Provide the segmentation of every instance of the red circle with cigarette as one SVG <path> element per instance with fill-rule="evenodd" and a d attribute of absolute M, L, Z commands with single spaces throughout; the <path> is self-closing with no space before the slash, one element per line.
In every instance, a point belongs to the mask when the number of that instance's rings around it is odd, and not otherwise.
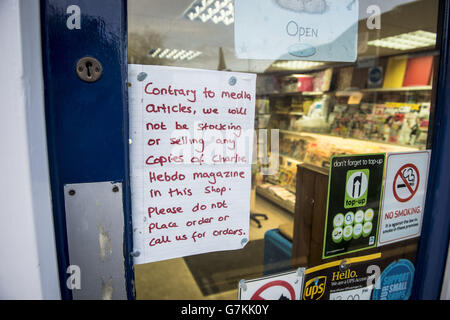
<path fill-rule="evenodd" d="M 419 171 L 415 165 L 411 164 L 406 164 L 399 169 L 396 174 L 394 178 L 393 185 L 393 193 L 396 200 L 403 203 L 408 201 L 413 198 L 417 191 L 419 187 L 420 180 L 420 176 Z"/>
<path fill-rule="evenodd" d="M 289 300 L 295 300 L 295 292 L 293 288 L 288 282 L 281 280 L 278 280 L 267 283 L 257 290 L 250 299 L 251 300 L 265 300 L 260 294 L 269 288 L 276 286 L 280 286 L 286 288 L 289 292 L 291 299 Z"/>

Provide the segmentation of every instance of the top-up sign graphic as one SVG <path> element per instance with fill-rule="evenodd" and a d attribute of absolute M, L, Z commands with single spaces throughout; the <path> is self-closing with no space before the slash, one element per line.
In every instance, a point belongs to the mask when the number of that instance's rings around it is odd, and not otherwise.
<path fill-rule="evenodd" d="M 326 218 L 324 236 L 323 259 L 345 254 L 370 248 L 376 245 L 380 203 L 384 172 L 385 154 L 365 154 L 363 155 L 351 155 L 335 156 L 331 158 Z"/>
<path fill-rule="evenodd" d="M 347 172 L 346 194 L 344 207 L 346 208 L 360 207 L 365 205 L 367 201 L 367 192 L 369 180 L 369 170 L 364 169 L 362 170 L 351 170 Z"/>

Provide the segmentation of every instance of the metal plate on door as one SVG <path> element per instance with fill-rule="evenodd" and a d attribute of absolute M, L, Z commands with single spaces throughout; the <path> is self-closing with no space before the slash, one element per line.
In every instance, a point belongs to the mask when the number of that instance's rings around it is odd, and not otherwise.
<path fill-rule="evenodd" d="M 98 80 L 102 75 L 103 71 L 101 63 L 96 59 L 92 57 L 85 57 L 80 59 L 77 63 L 76 68 L 76 72 L 79 78 L 84 81 L 87 82 L 94 82 Z"/>
<path fill-rule="evenodd" d="M 70 265 L 80 269 L 80 288 L 72 288 L 72 295 L 74 300 L 96 299 L 127 299 L 125 273 L 123 244 L 124 224 L 122 182 L 97 182 L 92 183 L 68 184 L 64 186 L 64 193 L 69 259 Z"/>

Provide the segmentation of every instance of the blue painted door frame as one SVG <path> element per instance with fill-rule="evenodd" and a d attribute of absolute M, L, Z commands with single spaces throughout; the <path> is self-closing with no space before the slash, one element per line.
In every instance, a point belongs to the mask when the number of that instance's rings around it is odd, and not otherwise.
<path fill-rule="evenodd" d="M 71 300 L 72 296 L 66 285 L 67 275 L 66 270 L 70 263 L 68 256 L 63 189 L 64 184 L 106 181 L 118 181 L 123 183 L 124 221 L 124 254 L 126 269 L 128 299 L 135 299 L 133 262 L 130 254 L 132 250 L 132 235 L 128 145 L 127 61 L 126 51 L 127 37 L 127 12 L 126 0 L 41 0 L 42 35 L 48 144 L 55 228 L 62 298 Z M 441 50 L 437 99 L 433 129 L 433 148 L 425 214 L 417 261 L 413 299 L 439 299 L 448 248 L 450 229 L 450 65 L 449 47 L 450 0 L 441 0 L 440 7 L 439 40 L 441 44 Z M 82 82 L 75 73 L 76 61 L 85 56 L 92 56 L 101 61 L 104 70 L 101 81 L 90 83 Z M 71 5 L 77 5 L 82 8 L 81 29 L 67 29 L 66 22 L 69 15 L 66 10 Z"/>
<path fill-rule="evenodd" d="M 438 31 L 438 43 L 440 43 L 440 62 L 437 89 L 436 105 L 434 119 L 431 123 L 433 128 L 432 152 L 425 210 L 416 266 L 415 280 L 412 299 L 434 300 L 439 299 L 444 275 L 450 237 L 450 57 L 449 53 L 450 37 L 450 0 L 440 1 Z"/>
<path fill-rule="evenodd" d="M 126 274 L 127 296 L 130 300 L 134 298 L 132 250 L 132 236 L 128 146 L 127 61 L 126 49 L 127 37 L 126 0 L 41 0 L 41 14 L 47 133 L 55 232 L 57 244 L 61 294 L 63 299 L 71 299 L 72 295 L 66 284 L 67 276 L 66 270 L 70 264 L 68 252 L 63 188 L 65 184 L 111 181 L 122 182 L 124 211 L 124 219 L 123 250 Z M 92 56 L 99 60 L 103 68 L 102 77 L 97 82 L 91 83 L 85 82 L 78 78 L 75 70 L 77 61 L 84 56 Z M 67 9 L 75 4 L 82 11 L 78 21 L 67 19 L 77 12 Z"/>

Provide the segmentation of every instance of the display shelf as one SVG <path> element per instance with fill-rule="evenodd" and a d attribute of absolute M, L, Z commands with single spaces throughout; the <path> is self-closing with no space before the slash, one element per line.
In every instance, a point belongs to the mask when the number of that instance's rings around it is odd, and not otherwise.
<path fill-rule="evenodd" d="M 385 146 L 389 149 L 392 149 L 396 151 L 407 151 L 420 150 L 426 146 L 416 146 L 402 145 L 398 144 L 379 141 L 375 141 L 362 139 L 350 138 L 342 137 L 329 134 L 321 133 L 317 133 L 301 132 L 285 130 L 280 130 L 280 133 L 295 136 L 301 137 L 306 138 L 304 137 L 321 138 L 326 137 L 332 139 L 337 143 L 342 142 L 348 142 L 357 144 L 362 142 L 366 143 L 370 147 L 377 147 L 381 145 Z"/>
<path fill-rule="evenodd" d="M 256 193 L 261 196 L 275 204 L 293 214 L 294 214 L 295 210 L 295 202 L 292 202 L 286 201 L 278 197 L 271 192 L 271 191 L 261 187 L 262 186 L 257 186 L 256 189 Z"/>
<path fill-rule="evenodd" d="M 353 90 L 330 91 L 326 92 L 319 91 L 303 92 L 286 92 L 274 93 L 276 92 L 270 93 L 260 93 L 255 96 L 260 97 L 265 97 L 270 96 L 268 97 L 293 96 L 320 96 L 326 94 L 333 94 L 337 96 L 348 96 L 357 93 L 364 93 L 381 92 L 379 93 L 386 92 L 403 92 L 426 91 L 431 91 L 433 86 L 414 86 L 412 87 L 390 88 L 369 88 Z"/>
<path fill-rule="evenodd" d="M 291 92 L 271 93 L 260 93 L 256 94 L 257 98 L 266 97 L 273 97 L 292 96 L 320 96 L 328 92 L 310 91 L 312 92 L 303 91 L 305 92 Z"/>
<path fill-rule="evenodd" d="M 309 92 L 304 91 L 306 92 L 302 92 L 302 95 L 307 96 L 320 96 L 328 92 L 317 91 L 313 91 Z"/>
<path fill-rule="evenodd" d="M 362 89 L 361 92 L 400 92 L 419 91 L 428 91 L 432 90 L 432 86 L 415 86 L 411 87 L 391 88 L 372 88 Z"/>
<path fill-rule="evenodd" d="M 304 112 L 275 112 L 276 115 L 286 115 L 299 116 L 303 116 L 305 115 Z"/>
<path fill-rule="evenodd" d="M 338 91 L 334 92 L 335 95 L 339 97 L 340 96 L 349 96 L 358 93 L 374 93 L 395 92 L 404 92 L 425 91 L 430 91 L 432 90 L 432 86 L 414 86 L 416 87 L 412 87 L 390 88 L 370 88 L 354 90 L 342 91 Z"/>

